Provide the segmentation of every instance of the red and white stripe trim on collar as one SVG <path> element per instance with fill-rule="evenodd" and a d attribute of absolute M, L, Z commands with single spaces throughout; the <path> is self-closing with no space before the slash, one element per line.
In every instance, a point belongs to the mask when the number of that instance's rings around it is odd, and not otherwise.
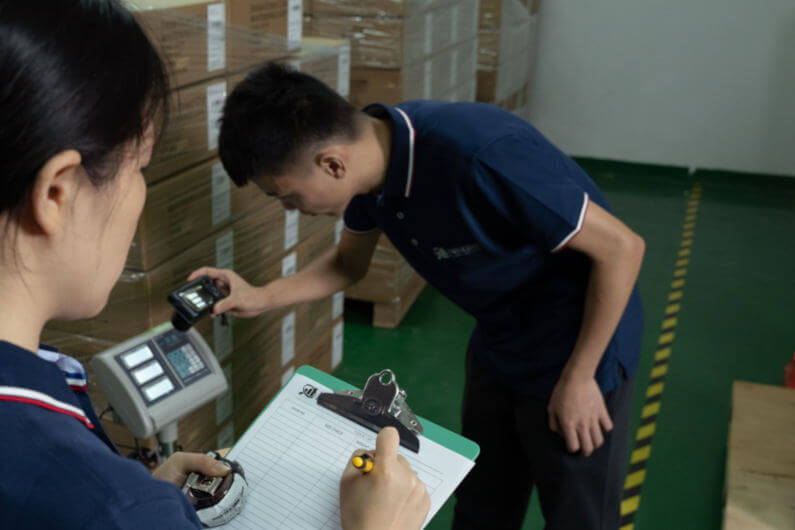
<path fill-rule="evenodd" d="M 396 107 L 395 109 L 399 112 L 406 122 L 409 132 L 409 151 L 408 170 L 406 187 L 405 192 L 405 197 L 409 198 L 413 182 L 414 164 L 414 156 L 416 136 L 416 132 L 410 119 L 406 113 L 401 109 Z"/>
<path fill-rule="evenodd" d="M 37 355 L 44 360 L 55 363 L 64 375 L 66 382 L 73 391 L 86 391 L 87 387 L 87 381 L 85 369 L 79 361 L 69 356 L 47 349 L 41 348 L 37 351 Z"/>
<path fill-rule="evenodd" d="M 55 399 L 47 394 L 21 387 L 0 386 L 0 401 L 17 402 L 38 406 L 55 412 L 68 415 L 73 417 L 85 424 L 89 429 L 93 429 L 94 425 L 88 418 L 82 409 L 61 401 Z"/>

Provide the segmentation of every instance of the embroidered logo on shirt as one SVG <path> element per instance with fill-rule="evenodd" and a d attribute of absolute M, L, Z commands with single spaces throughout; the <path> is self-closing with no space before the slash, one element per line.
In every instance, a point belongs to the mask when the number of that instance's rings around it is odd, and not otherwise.
<path fill-rule="evenodd" d="M 434 247 L 433 251 L 436 256 L 437 260 L 442 261 L 449 259 L 454 259 L 464 257 L 475 253 L 483 249 L 477 244 L 471 244 L 469 245 L 447 249 L 439 247 Z"/>

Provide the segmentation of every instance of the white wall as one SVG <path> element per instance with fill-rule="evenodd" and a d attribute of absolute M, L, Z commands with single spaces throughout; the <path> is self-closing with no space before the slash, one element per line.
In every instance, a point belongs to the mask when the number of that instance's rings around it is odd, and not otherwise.
<path fill-rule="evenodd" d="M 576 155 L 620 160 L 795 176 L 795 0 L 603 0 L 599 1 L 543 0 L 541 8 L 537 69 L 531 97 L 530 116 L 533 123 L 565 152 Z"/>

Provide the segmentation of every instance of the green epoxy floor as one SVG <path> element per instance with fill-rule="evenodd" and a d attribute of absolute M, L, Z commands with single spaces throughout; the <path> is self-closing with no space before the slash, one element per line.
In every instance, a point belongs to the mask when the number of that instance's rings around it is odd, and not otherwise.
<path fill-rule="evenodd" d="M 783 383 L 783 369 L 795 349 L 795 179 L 698 171 L 690 177 L 683 170 L 583 160 L 579 161 L 605 193 L 616 214 L 646 239 L 647 251 L 639 282 L 644 305 L 646 326 L 641 363 L 636 379 L 632 434 L 634 438 L 674 268 L 690 185 L 699 180 L 703 188 L 682 304 L 639 510 L 635 519 L 635 530 L 709 530 L 721 528 L 726 447 L 732 380 L 744 380 L 778 385 Z M 396 331 L 370 328 L 368 307 L 364 304 L 346 305 L 345 359 L 334 375 L 352 382 L 363 382 L 368 375 L 387 366 L 395 370 L 415 412 L 454 430 L 460 430 L 460 405 L 464 379 L 463 360 L 468 338 L 475 321 L 432 289 L 427 287 Z M 450 528 L 453 500 L 447 504 L 428 527 L 433 530 Z M 539 507 L 534 497 L 523 528 L 543 529 Z"/>

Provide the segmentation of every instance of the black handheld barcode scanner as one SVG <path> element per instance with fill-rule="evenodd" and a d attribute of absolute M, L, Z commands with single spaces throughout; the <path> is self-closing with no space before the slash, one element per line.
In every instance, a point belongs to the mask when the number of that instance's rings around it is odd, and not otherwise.
<path fill-rule="evenodd" d="M 188 283 L 169 294 L 168 299 L 175 309 L 171 321 L 174 328 L 180 331 L 186 331 L 202 318 L 211 313 L 216 302 L 227 296 L 215 284 L 209 276 L 203 276 Z M 222 324 L 226 325 L 226 317 L 222 314 Z"/>

